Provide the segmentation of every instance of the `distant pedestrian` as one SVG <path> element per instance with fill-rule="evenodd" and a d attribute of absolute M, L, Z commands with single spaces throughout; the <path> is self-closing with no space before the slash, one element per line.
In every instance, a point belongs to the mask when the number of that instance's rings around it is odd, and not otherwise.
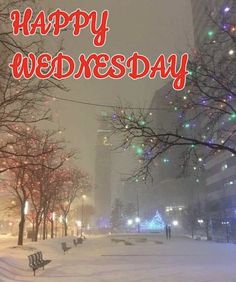
<path fill-rule="evenodd" d="M 166 236 L 167 241 L 169 238 L 169 228 L 168 224 L 166 224 L 165 228 Z"/>
<path fill-rule="evenodd" d="M 168 225 L 168 238 L 170 241 L 171 237 L 171 225 Z"/>

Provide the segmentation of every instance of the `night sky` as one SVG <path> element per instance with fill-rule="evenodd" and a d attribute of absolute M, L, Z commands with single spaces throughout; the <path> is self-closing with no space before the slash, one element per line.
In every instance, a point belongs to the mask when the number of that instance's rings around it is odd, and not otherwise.
<path fill-rule="evenodd" d="M 79 38 L 73 38 L 72 32 L 67 32 L 57 40 L 51 37 L 47 47 L 52 53 L 55 48 L 55 43 L 59 45 L 62 38 L 65 37 L 63 44 L 65 52 L 76 58 L 82 53 L 89 54 L 93 52 L 105 52 L 111 55 L 119 53 L 129 56 L 135 51 L 139 52 L 154 60 L 162 53 L 166 54 L 182 52 L 189 50 L 193 42 L 192 29 L 191 0 L 180 0 L 176 1 L 170 0 L 106 0 L 94 1 L 90 0 L 82 1 L 71 0 L 69 1 L 43 1 L 42 4 L 45 9 L 53 10 L 59 7 L 69 12 L 79 8 L 88 11 L 95 9 L 98 13 L 105 9 L 110 11 L 109 25 L 110 31 L 108 34 L 106 45 L 101 48 L 95 48 L 92 43 L 92 36 L 88 29 L 84 30 Z M 77 80 L 70 79 L 65 81 L 65 85 L 71 89 L 68 93 L 55 93 L 61 97 L 65 97 L 89 102 L 107 104 L 116 104 L 119 98 L 130 102 L 134 105 L 141 106 L 149 106 L 152 98 L 156 90 L 163 86 L 166 82 L 159 79 L 152 80 L 146 79 L 135 81 L 126 78 L 121 80 L 115 81 L 110 79 L 102 80 L 91 79 L 87 80 L 83 79 Z M 70 146 L 79 150 L 80 154 L 79 163 L 94 176 L 94 165 L 95 153 L 96 133 L 98 126 L 97 118 L 100 112 L 107 109 L 92 107 L 69 103 L 58 102 L 54 102 L 53 108 L 55 115 L 54 126 L 59 126 L 65 128 L 64 137 L 70 142 Z M 116 160 L 112 170 L 116 172 L 126 172 L 128 168 L 123 165 L 125 156 L 119 157 Z"/>

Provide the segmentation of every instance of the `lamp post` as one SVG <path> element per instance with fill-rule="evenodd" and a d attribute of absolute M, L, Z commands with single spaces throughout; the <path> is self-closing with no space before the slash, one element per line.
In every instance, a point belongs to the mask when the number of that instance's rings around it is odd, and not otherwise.
<path fill-rule="evenodd" d="M 79 226 L 81 229 L 82 224 L 80 220 L 78 220 L 76 221 L 77 233 L 77 238 L 79 234 Z"/>
<path fill-rule="evenodd" d="M 86 199 L 86 195 L 82 195 L 82 200 L 81 215 L 81 231 L 80 229 L 81 233 L 80 236 L 82 237 L 84 222 L 84 200 Z"/>
<path fill-rule="evenodd" d="M 136 188 L 137 194 L 137 217 L 135 221 L 136 221 L 137 225 L 138 233 L 140 233 L 140 212 L 139 208 L 140 210 L 139 205 L 139 193 L 138 188 Z"/>

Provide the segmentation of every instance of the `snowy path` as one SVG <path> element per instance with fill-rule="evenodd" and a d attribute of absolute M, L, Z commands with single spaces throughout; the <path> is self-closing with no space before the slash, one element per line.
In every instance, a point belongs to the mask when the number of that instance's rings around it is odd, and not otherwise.
<path fill-rule="evenodd" d="M 87 282 L 100 281 L 108 282 L 129 281 L 142 281 L 147 282 L 151 281 L 164 282 L 236 282 L 236 245 L 215 243 L 200 241 L 194 241 L 190 239 L 182 238 L 175 238 L 168 242 L 163 238 L 159 236 L 150 236 L 146 242 L 138 242 L 133 239 L 125 239 L 134 243 L 130 247 L 121 242 L 117 243 L 111 242 L 110 238 L 104 237 L 89 238 L 85 243 L 77 248 L 73 247 L 68 254 L 63 255 L 60 246 L 61 238 L 35 243 L 27 243 L 24 249 L 14 248 L 9 248 L 7 243 L 5 249 L 3 242 L 0 249 L 0 281 L 34 281 L 38 282 L 45 281 Z M 35 279 L 28 267 L 27 255 L 34 252 L 31 248 L 35 248 L 43 251 L 45 259 L 52 259 L 53 261 L 47 266 L 45 270 L 38 270 Z M 72 246 L 72 237 L 65 240 Z M 163 241 L 164 244 L 155 244 L 155 240 Z"/>

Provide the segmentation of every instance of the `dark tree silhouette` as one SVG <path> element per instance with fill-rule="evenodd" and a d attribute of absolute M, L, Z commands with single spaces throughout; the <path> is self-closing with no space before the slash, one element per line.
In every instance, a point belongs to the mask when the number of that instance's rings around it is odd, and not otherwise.
<path fill-rule="evenodd" d="M 151 173 L 152 164 L 155 159 L 168 155 L 175 149 L 182 148 L 181 160 L 181 164 L 186 171 L 190 164 L 194 164 L 199 160 L 203 160 L 213 154 L 224 151 L 229 152 L 232 156 L 236 155 L 236 130 L 235 126 L 236 114 L 235 100 L 236 96 L 236 23 L 235 15 L 236 4 L 232 3 L 228 8 L 221 7 L 217 10 L 209 11 L 208 16 L 208 21 L 205 32 L 202 36 L 202 42 L 193 51 L 190 57 L 188 67 L 189 73 L 185 90 L 181 92 L 170 91 L 162 94 L 165 95 L 165 110 L 171 117 L 175 119 L 174 123 L 170 125 L 165 121 L 157 120 L 153 120 L 153 115 L 144 109 L 134 110 L 130 107 L 118 106 L 111 115 L 110 119 L 113 132 L 119 134 L 122 139 L 121 148 L 134 148 L 140 160 L 141 166 L 135 171 L 134 176 L 146 179 Z"/>

